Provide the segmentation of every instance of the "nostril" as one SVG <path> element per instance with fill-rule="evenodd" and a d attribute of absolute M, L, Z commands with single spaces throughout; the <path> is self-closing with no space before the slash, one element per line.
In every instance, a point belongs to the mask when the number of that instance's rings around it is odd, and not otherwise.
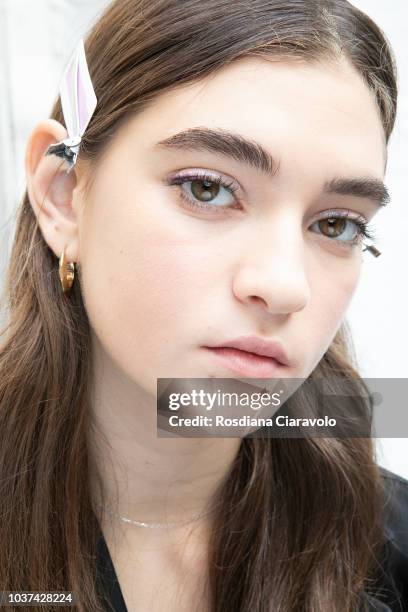
<path fill-rule="evenodd" d="M 267 305 L 266 301 L 262 298 L 258 296 L 249 296 L 250 301 L 255 302 L 255 303 L 260 302 L 264 304 L 265 305 Z"/>

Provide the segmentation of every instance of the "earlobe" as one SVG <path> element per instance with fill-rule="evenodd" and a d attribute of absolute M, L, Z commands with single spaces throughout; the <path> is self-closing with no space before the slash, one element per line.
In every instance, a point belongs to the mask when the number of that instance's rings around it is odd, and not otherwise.
<path fill-rule="evenodd" d="M 53 155 L 45 155 L 47 148 L 52 144 L 66 138 L 67 132 L 61 124 L 51 119 L 38 124 L 32 133 L 27 144 L 25 162 L 27 181 L 27 190 L 30 202 L 37 219 L 44 238 L 57 257 L 59 257 L 65 246 L 67 258 L 71 261 L 77 261 L 78 250 L 77 239 L 77 223 L 75 211 L 72 206 L 73 194 L 77 181 L 75 172 L 66 173 L 66 163 L 58 157 Z"/>

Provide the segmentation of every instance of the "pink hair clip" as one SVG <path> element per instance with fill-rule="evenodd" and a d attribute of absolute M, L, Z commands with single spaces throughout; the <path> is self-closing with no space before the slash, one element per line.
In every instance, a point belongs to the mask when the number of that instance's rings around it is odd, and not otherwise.
<path fill-rule="evenodd" d="M 63 75 L 59 91 L 64 119 L 69 137 L 58 143 L 49 146 L 45 155 L 55 154 L 68 162 L 69 166 L 67 173 L 71 171 L 77 160 L 81 140 L 97 105 L 97 101 L 87 64 L 83 39 L 81 39 Z"/>

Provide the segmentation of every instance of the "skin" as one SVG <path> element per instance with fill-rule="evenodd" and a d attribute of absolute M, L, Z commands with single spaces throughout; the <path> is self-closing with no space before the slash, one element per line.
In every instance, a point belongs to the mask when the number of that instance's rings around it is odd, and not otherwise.
<path fill-rule="evenodd" d="M 37 125 L 27 145 L 26 164 L 29 197 L 47 243 L 58 258 L 65 244 L 67 260 L 78 262 L 84 299 L 92 329 L 95 364 L 93 419 L 108 440 L 108 451 L 94 432 L 90 440 L 110 498 L 115 497 L 114 481 L 118 484 L 119 502 L 116 509 L 123 515 L 147 521 L 180 520 L 201 510 L 234 459 L 241 440 L 232 438 L 166 439 L 156 437 L 156 378 L 229 377 L 234 375 L 201 347 L 248 333 L 282 341 L 292 364 L 278 371 L 277 376 L 306 378 L 327 350 L 341 323 L 358 284 L 362 259 L 361 246 L 349 248 L 309 228 L 332 209 L 348 210 L 370 221 L 378 210 L 370 200 L 352 196 L 322 195 L 322 182 L 336 175 L 384 177 L 386 155 L 383 130 L 372 93 L 347 62 L 311 64 L 278 62 L 246 58 L 199 82 L 163 95 L 121 129 L 95 168 L 79 161 L 72 174 L 54 173 L 62 161 L 54 156 L 43 157 L 47 146 L 68 136 L 63 126 L 50 119 Z M 102 523 L 127 603 L 135 609 L 169 609 L 169 593 L 179 586 L 188 600 L 191 588 L 202 574 L 209 520 L 173 530 L 138 529 L 126 524 Z M 155 143 L 184 129 L 198 126 L 226 128 L 259 142 L 280 162 L 278 174 L 273 179 L 220 154 L 160 149 Z M 233 210 L 225 216 L 185 208 L 179 196 L 182 186 L 167 186 L 163 181 L 172 172 L 204 168 L 238 182 L 244 210 Z M 214 201 L 234 203 L 234 196 L 223 190 Z M 158 572 L 167 578 L 158 593 L 155 577 Z M 86 196 L 83 187 L 92 172 L 92 188 Z M 191 182 L 183 186 L 192 197 Z"/>

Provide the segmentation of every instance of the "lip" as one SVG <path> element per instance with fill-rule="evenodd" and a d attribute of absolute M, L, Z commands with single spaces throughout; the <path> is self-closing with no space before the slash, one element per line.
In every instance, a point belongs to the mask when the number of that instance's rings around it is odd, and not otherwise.
<path fill-rule="evenodd" d="M 256 336 L 242 336 L 233 340 L 225 341 L 217 345 L 204 347 L 215 355 L 222 364 L 233 370 L 243 376 L 256 376 L 260 378 L 273 376 L 279 368 L 290 365 L 288 357 L 282 345 L 276 341 L 268 341 Z"/>

